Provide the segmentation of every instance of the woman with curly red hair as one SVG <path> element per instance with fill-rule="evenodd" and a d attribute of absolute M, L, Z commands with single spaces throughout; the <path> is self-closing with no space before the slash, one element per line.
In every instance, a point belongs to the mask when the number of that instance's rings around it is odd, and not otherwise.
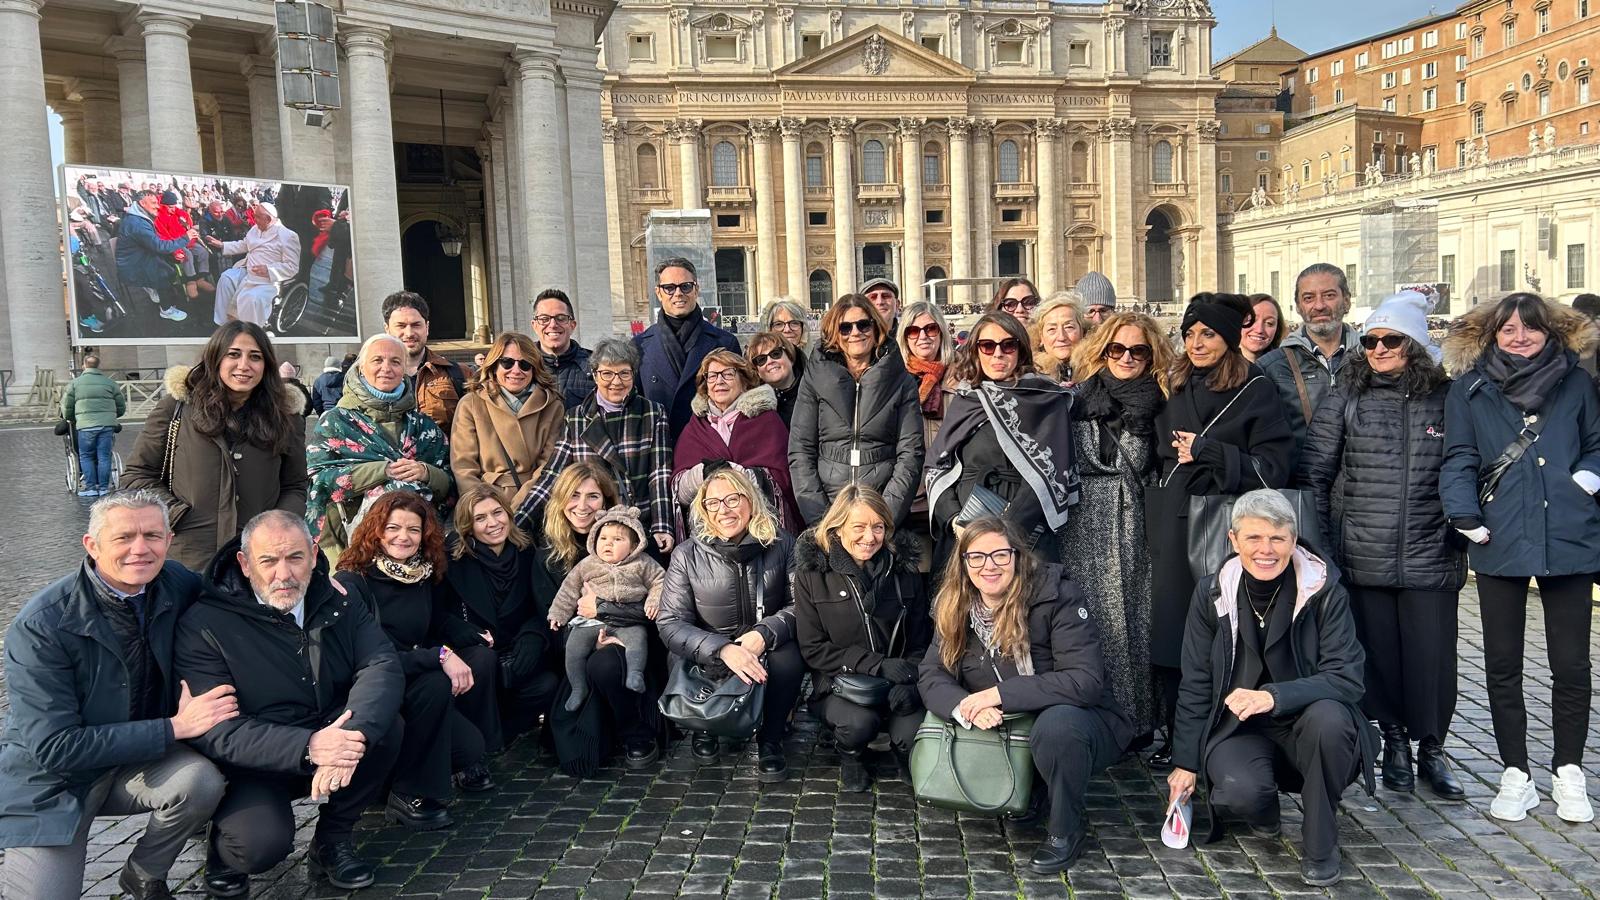
<path fill-rule="evenodd" d="M 471 721 L 483 721 L 487 710 L 479 708 L 494 703 L 495 653 L 484 646 L 451 648 L 442 637 L 446 617 L 439 597 L 447 562 L 443 529 L 428 502 L 410 491 L 393 491 L 378 498 L 354 526 L 349 545 L 339 559 L 337 580 L 364 599 L 394 645 L 406 677 L 406 690 L 401 712 L 406 728 L 386 811 L 393 821 L 424 831 L 452 824 L 445 805 L 451 796 L 452 777 L 464 791 L 486 791 L 494 786 L 484 763 L 485 741 Z"/>

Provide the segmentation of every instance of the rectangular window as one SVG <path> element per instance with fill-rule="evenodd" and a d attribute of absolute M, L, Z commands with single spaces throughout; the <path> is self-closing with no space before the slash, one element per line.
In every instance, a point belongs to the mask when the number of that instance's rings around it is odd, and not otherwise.
<path fill-rule="evenodd" d="M 1335 88 L 1334 102 L 1336 105 L 1344 103 L 1345 93 L 1343 88 Z"/>
<path fill-rule="evenodd" d="M 1467 82 L 1464 80 L 1458 80 L 1455 84 L 1455 103 L 1462 103 L 1466 101 L 1467 89 Z"/>
<path fill-rule="evenodd" d="M 1368 67 L 1370 60 L 1370 53 L 1367 51 L 1360 51 L 1355 58 L 1355 67 L 1359 70 Z"/>
<path fill-rule="evenodd" d="M 820 52 L 823 48 L 823 35 L 819 33 L 803 33 L 801 36 L 801 55 L 804 57 L 812 56 Z"/>
<path fill-rule="evenodd" d="M 1456 257 L 1453 253 L 1440 256 L 1440 262 L 1439 281 L 1445 284 L 1453 286 L 1455 284 L 1456 266 Z"/>
<path fill-rule="evenodd" d="M 1590 102 L 1590 78 L 1587 76 L 1582 76 L 1576 79 L 1577 89 L 1577 102 L 1580 104 L 1586 104 Z"/>
<path fill-rule="evenodd" d="M 1428 62 L 1423 64 L 1421 77 L 1426 80 L 1437 78 L 1438 66 L 1437 62 Z"/>
<path fill-rule="evenodd" d="M 1466 22 L 1457 22 L 1455 30 L 1455 40 L 1462 40 L 1466 39 L 1468 27 Z"/>
<path fill-rule="evenodd" d="M 1306 71 L 1305 81 L 1307 85 L 1315 83 L 1319 80 L 1319 72 L 1318 67 L 1312 67 Z"/>
<path fill-rule="evenodd" d="M 1270 161 L 1270 151 L 1262 150 L 1256 151 L 1256 158 L 1258 161 L 1265 162 Z"/>
<path fill-rule="evenodd" d="M 1218 150 L 1218 162 L 1227 163 L 1232 161 L 1232 150 Z"/>
<path fill-rule="evenodd" d="M 1516 250 L 1501 250 L 1499 258 L 1498 287 L 1499 291 L 1511 291 L 1515 289 L 1516 279 Z"/>
<path fill-rule="evenodd" d="M 1232 194 L 1232 178 L 1230 173 L 1222 173 L 1219 177 L 1220 181 L 1219 185 L 1221 193 L 1228 194 Z"/>
<path fill-rule="evenodd" d="M 1439 32 L 1435 29 L 1424 33 L 1422 36 L 1422 48 L 1427 49 L 1437 47 L 1439 40 Z"/>
<path fill-rule="evenodd" d="M 1317 109 L 1317 97 L 1313 95 L 1308 98 L 1308 112 L 1315 113 Z"/>
<path fill-rule="evenodd" d="M 1397 106 L 1396 97 L 1391 96 L 1383 98 L 1382 105 L 1383 110 L 1387 112 L 1393 113 L 1397 111 Z"/>
<path fill-rule="evenodd" d="M 1272 130 L 1270 123 L 1260 123 L 1255 126 L 1254 131 L 1257 134 L 1270 134 Z"/>
<path fill-rule="evenodd" d="M 937 154 L 924 154 L 923 159 L 923 167 L 922 178 L 924 185 L 933 185 L 942 184 L 941 157 Z"/>
<path fill-rule="evenodd" d="M 1001 221 L 1004 223 L 1020 223 L 1022 220 L 1022 210 L 1017 208 L 1007 208 L 1001 210 Z"/>
<path fill-rule="evenodd" d="M 1480 108 L 1471 111 L 1471 127 L 1473 136 L 1480 136 L 1484 134 L 1485 120 L 1484 110 Z"/>
<path fill-rule="evenodd" d="M 1548 7 L 1537 10 L 1536 27 L 1536 33 L 1540 35 L 1548 33 L 1550 29 L 1550 25 L 1549 8 Z"/>
<path fill-rule="evenodd" d="M 737 228 L 741 227 L 742 217 L 737 214 L 718 214 L 716 217 L 716 227 L 721 228 Z"/>
<path fill-rule="evenodd" d="M 1269 278 L 1270 292 L 1272 296 L 1276 297 L 1280 296 L 1280 272 L 1275 270 L 1269 273 Z"/>
<path fill-rule="evenodd" d="M 1457 54 L 1455 57 L 1455 71 L 1457 72 L 1466 71 L 1468 59 L 1465 54 Z"/>
<path fill-rule="evenodd" d="M 1539 116 L 1545 116 L 1550 114 L 1550 90 L 1540 90 L 1537 95 Z"/>
<path fill-rule="evenodd" d="M 1382 59 L 1390 59 L 1397 55 L 1397 46 L 1395 41 L 1388 41 L 1383 44 L 1381 53 Z"/>
<path fill-rule="evenodd" d="M 1239 273 L 1237 276 L 1238 293 L 1243 294 L 1247 294 L 1247 277 L 1245 273 Z"/>
<path fill-rule="evenodd" d="M 1437 89 L 1432 87 L 1424 89 L 1422 93 L 1422 109 L 1425 111 L 1436 109 L 1438 105 L 1437 100 Z"/>
<path fill-rule="evenodd" d="M 1330 75 L 1335 77 L 1343 75 L 1344 71 L 1344 60 L 1335 60 L 1330 65 Z"/>
<path fill-rule="evenodd" d="M 1265 172 L 1260 172 L 1257 176 L 1257 187 L 1263 190 L 1270 190 L 1269 177 L 1269 173 Z"/>
<path fill-rule="evenodd" d="M 1515 21 L 1504 23 L 1502 31 L 1503 41 L 1503 46 L 1510 49 L 1515 43 L 1516 38 L 1515 25 Z"/>
<path fill-rule="evenodd" d="M 1590 0 L 1577 0 L 1577 18 L 1584 18 L 1588 17 L 1590 8 Z"/>
<path fill-rule="evenodd" d="M 925 224 L 943 224 L 945 220 L 945 211 L 942 209 L 930 209 L 924 211 L 924 216 Z"/>
<path fill-rule="evenodd" d="M 739 57 L 739 36 L 715 36 L 709 35 L 704 38 L 705 56 L 708 61 L 737 61 Z"/>
<path fill-rule="evenodd" d="M 628 57 L 630 61 L 653 61 L 654 57 L 653 48 L 653 36 L 648 34 L 629 34 L 628 39 Z"/>
<path fill-rule="evenodd" d="M 996 41 L 996 61 L 1001 64 L 1020 64 L 1024 62 L 1024 53 L 1025 45 L 1023 40 L 1004 39 Z"/>
<path fill-rule="evenodd" d="M 1401 52 L 1406 53 L 1410 53 L 1414 51 L 1415 47 L 1415 41 L 1414 37 L 1407 37 L 1401 40 Z"/>
<path fill-rule="evenodd" d="M 920 42 L 923 47 L 935 53 L 943 54 L 943 36 L 935 34 L 925 34 L 920 37 Z"/>
<path fill-rule="evenodd" d="M 1150 34 L 1150 54 L 1149 65 L 1154 68 L 1171 67 L 1173 64 L 1172 51 L 1173 33 L 1169 31 L 1157 31 Z"/>
<path fill-rule="evenodd" d="M 1455 145 L 1456 149 L 1456 160 L 1455 164 L 1457 168 L 1466 166 L 1466 140 L 1457 140 Z"/>
<path fill-rule="evenodd" d="M 1471 54 L 1472 58 L 1480 58 L 1484 55 L 1485 49 L 1485 40 L 1484 35 L 1480 33 L 1473 36 L 1472 41 L 1472 49 Z"/>
<path fill-rule="evenodd" d="M 1358 268 L 1357 263 L 1349 262 L 1344 268 L 1348 285 L 1352 296 L 1358 296 Z"/>
<path fill-rule="evenodd" d="M 826 227 L 828 220 L 828 213 L 825 211 L 808 211 L 807 216 L 807 222 L 808 226 L 819 227 Z"/>
<path fill-rule="evenodd" d="M 1392 71 L 1381 74 L 1381 85 L 1383 89 L 1394 89 L 1397 85 L 1397 73 Z"/>
<path fill-rule="evenodd" d="M 1566 249 L 1567 253 L 1566 267 L 1567 273 L 1567 289 L 1580 289 L 1585 287 L 1585 269 L 1586 259 L 1585 254 L 1586 246 L 1582 244 L 1569 244 Z"/>
<path fill-rule="evenodd" d="M 1402 85 L 1409 85 L 1412 81 L 1412 70 L 1408 67 L 1400 71 Z"/>
<path fill-rule="evenodd" d="M 1068 54 L 1068 65 L 1075 67 L 1085 67 L 1089 65 L 1089 43 L 1082 41 L 1074 41 L 1069 43 Z"/>
<path fill-rule="evenodd" d="M 819 156 L 807 156 L 806 161 L 806 187 L 825 187 L 825 169 L 823 157 Z"/>

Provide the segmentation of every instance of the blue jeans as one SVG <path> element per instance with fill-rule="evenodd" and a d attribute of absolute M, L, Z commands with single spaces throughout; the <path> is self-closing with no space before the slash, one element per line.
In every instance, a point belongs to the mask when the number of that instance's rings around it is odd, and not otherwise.
<path fill-rule="evenodd" d="M 77 430 L 77 446 L 84 489 L 107 490 L 110 486 L 114 437 L 113 427 L 95 427 Z"/>

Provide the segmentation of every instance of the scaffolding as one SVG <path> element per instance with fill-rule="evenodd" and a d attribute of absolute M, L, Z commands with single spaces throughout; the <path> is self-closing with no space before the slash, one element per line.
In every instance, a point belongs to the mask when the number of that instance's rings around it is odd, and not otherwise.
<path fill-rule="evenodd" d="M 1409 200 L 1387 202 L 1362 209 L 1360 228 L 1360 262 L 1354 306 L 1372 308 L 1395 291 L 1397 285 L 1436 282 L 1439 270 L 1438 245 L 1438 204 L 1436 200 Z"/>

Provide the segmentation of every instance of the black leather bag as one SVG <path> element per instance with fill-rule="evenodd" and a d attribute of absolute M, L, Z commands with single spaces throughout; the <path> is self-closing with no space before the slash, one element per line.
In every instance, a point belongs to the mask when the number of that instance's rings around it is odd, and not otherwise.
<path fill-rule="evenodd" d="M 855 673 L 844 673 L 830 677 L 830 692 L 851 703 L 861 706 L 871 708 L 881 707 L 887 704 L 889 692 L 893 685 L 888 679 L 878 676 Z"/>
<path fill-rule="evenodd" d="M 992 516 L 998 517 L 1003 515 L 1008 505 L 1006 501 L 991 490 L 980 485 L 974 485 L 967 500 L 952 521 L 953 525 L 965 526 L 980 518 Z"/>
<path fill-rule="evenodd" d="M 754 734 L 761 722 L 765 685 L 759 682 L 747 684 L 734 674 L 720 679 L 711 678 L 701 665 L 689 659 L 680 659 L 671 669 L 658 705 L 664 716 L 687 731 L 708 733 L 715 736 L 736 739 L 746 739 Z"/>
<path fill-rule="evenodd" d="M 1187 550 L 1190 572 L 1196 580 L 1217 572 L 1234 551 L 1228 537 L 1231 521 L 1231 511 L 1238 497 L 1233 495 L 1206 495 L 1189 497 L 1188 534 Z M 1293 489 L 1276 489 L 1294 510 L 1297 526 L 1297 539 L 1321 558 L 1330 559 L 1322 530 L 1320 518 L 1312 492 Z"/>

